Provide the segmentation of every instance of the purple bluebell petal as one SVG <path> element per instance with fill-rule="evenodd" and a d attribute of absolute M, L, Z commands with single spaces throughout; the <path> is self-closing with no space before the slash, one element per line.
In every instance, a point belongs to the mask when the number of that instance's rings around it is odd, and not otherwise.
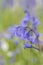
<path fill-rule="evenodd" d="M 31 18 L 33 19 L 33 26 L 35 26 L 40 25 L 40 21 L 35 17 Z"/>
<path fill-rule="evenodd" d="M 33 44 L 25 43 L 24 48 L 33 48 L 37 50 L 38 50 L 40 49 L 33 46 L 31 45 Z"/>
<path fill-rule="evenodd" d="M 33 42 L 32 40 L 33 45 L 34 44 L 38 44 L 38 41 L 36 37 Z"/>
<path fill-rule="evenodd" d="M 29 32 L 26 32 L 25 38 L 26 37 L 28 40 L 30 36 Z"/>
<path fill-rule="evenodd" d="M 24 46 L 24 48 L 32 48 L 32 45 L 27 43 L 25 43 Z"/>
<path fill-rule="evenodd" d="M 24 20 L 24 22 L 23 20 L 21 24 L 23 27 L 27 27 L 28 21 Z"/>
<path fill-rule="evenodd" d="M 21 37 L 21 36 L 22 32 L 21 34 L 22 27 L 21 26 L 17 26 L 16 29 L 16 35 L 20 37 Z"/>
<path fill-rule="evenodd" d="M 30 14 L 29 13 L 22 19 L 21 24 L 21 26 L 26 27 L 27 27 L 29 22 L 31 18 Z"/>
<path fill-rule="evenodd" d="M 26 31 L 22 26 L 18 26 L 16 29 L 16 35 L 21 38 L 24 38 L 25 31 Z"/>

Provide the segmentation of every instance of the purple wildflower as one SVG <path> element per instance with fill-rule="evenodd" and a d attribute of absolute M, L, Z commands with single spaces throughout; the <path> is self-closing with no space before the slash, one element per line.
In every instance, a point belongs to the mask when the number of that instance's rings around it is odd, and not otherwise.
<path fill-rule="evenodd" d="M 25 43 L 24 48 L 33 48 L 38 50 L 40 49 L 33 46 L 31 45 L 33 44 Z"/>
<path fill-rule="evenodd" d="M 38 44 L 38 41 L 36 37 L 32 42 L 34 44 Z"/>
<path fill-rule="evenodd" d="M 39 33 L 37 30 L 37 26 L 41 23 L 40 22 L 35 16 L 31 16 L 29 12 L 26 10 L 26 15 L 22 20 L 20 24 L 21 25 L 19 25 L 15 27 L 16 26 L 11 26 L 7 31 L 6 35 L 5 36 L 6 38 L 10 38 L 10 39 L 14 37 L 15 36 L 20 38 L 25 41 L 27 41 L 27 39 L 30 43 L 37 44 L 39 40 L 38 41 Z M 32 2 L 36 0 L 27 0 L 26 3 L 27 1 L 26 5 L 29 6 L 27 5 L 31 6 L 33 5 L 36 3 Z M 24 48 L 33 48 L 38 50 L 39 49 L 34 47 L 30 44 L 26 43 L 24 46 Z M 18 44 L 18 41 L 15 40 L 15 43 Z M 18 53 L 18 50 L 15 52 Z M 31 22 L 32 26 L 30 24 Z M 29 27 L 29 25 L 30 25 L 30 26 Z M 34 4 L 33 4 L 33 3 L 34 3 Z"/>
<path fill-rule="evenodd" d="M 29 32 L 26 32 L 25 36 L 27 40 L 28 38 L 28 41 L 30 36 Z"/>
<path fill-rule="evenodd" d="M 22 20 L 21 22 L 21 26 L 26 27 L 27 27 L 29 22 L 31 18 L 30 14 L 29 13 L 27 14 L 26 15 Z"/>
<path fill-rule="evenodd" d="M 24 46 L 24 48 L 32 48 L 32 45 L 27 43 L 25 43 Z"/>
<path fill-rule="evenodd" d="M 33 21 L 33 26 L 37 26 L 41 23 L 40 22 L 36 17 L 32 17 Z"/>
<path fill-rule="evenodd" d="M 16 29 L 16 36 L 22 38 L 23 40 L 24 36 L 26 29 L 24 27 L 20 26 L 19 25 Z"/>
<path fill-rule="evenodd" d="M 22 27 L 21 26 L 17 26 L 16 29 L 16 35 L 20 37 L 22 33 L 21 34 Z"/>

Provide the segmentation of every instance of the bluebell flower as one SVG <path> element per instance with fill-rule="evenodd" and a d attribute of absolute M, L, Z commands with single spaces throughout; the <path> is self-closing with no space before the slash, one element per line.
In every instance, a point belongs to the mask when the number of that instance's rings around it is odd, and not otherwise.
<path fill-rule="evenodd" d="M 37 50 L 38 50 L 40 49 L 33 46 L 31 45 L 33 44 L 25 43 L 24 46 L 24 48 L 33 48 Z"/>
<path fill-rule="evenodd" d="M 27 40 L 32 41 L 30 42 L 34 41 L 34 40 L 36 37 L 35 33 L 31 31 L 29 31 L 31 32 L 27 31 L 25 36 Z"/>
<path fill-rule="evenodd" d="M 32 32 L 30 31 L 29 33 L 28 29 L 27 31 L 26 28 L 27 27 L 17 26 L 16 31 L 16 35 L 24 40 L 29 40 L 31 42 L 36 44 L 36 42 L 35 41 L 37 40 L 35 40 L 37 35 L 38 34 L 35 35 L 34 31 Z M 30 32 L 32 33 L 33 34 L 30 34 Z"/>
<path fill-rule="evenodd" d="M 26 31 L 27 33 L 26 28 L 27 27 L 17 26 L 16 29 L 16 36 L 21 38 L 22 39 L 23 39 L 27 38 L 28 35 L 26 35 Z"/>
<path fill-rule="evenodd" d="M 16 35 L 19 37 L 21 37 L 22 33 L 21 30 L 22 32 L 22 27 L 21 26 L 17 26 L 16 29 Z"/>
<path fill-rule="evenodd" d="M 36 17 L 32 17 L 33 22 L 33 26 L 37 26 L 40 25 L 40 22 Z"/>
<path fill-rule="evenodd" d="M 16 31 L 16 36 L 21 38 L 22 40 L 24 37 L 26 29 L 25 28 L 21 26 L 17 26 Z"/>
<path fill-rule="evenodd" d="M 25 41 L 26 40 L 32 41 L 35 37 L 35 35 L 33 39 L 33 32 L 31 35 L 30 32 L 27 30 L 26 30 L 23 36 Z"/>
<path fill-rule="evenodd" d="M 37 36 L 39 36 L 39 34 L 37 30 L 37 25 L 40 23 L 38 19 L 37 18 L 32 16 L 32 19 L 29 13 L 27 13 L 27 14 L 23 19 L 20 24 L 21 25 L 16 26 L 12 26 L 7 29 L 6 35 L 4 35 L 6 39 L 7 38 L 11 39 L 15 36 L 18 37 L 23 40 L 26 41 L 27 39 L 30 43 L 37 44 L 38 42 Z M 29 48 L 33 48 L 38 49 L 34 47 L 30 44 L 26 43 L 24 46 L 24 47 Z M 33 27 L 32 29 L 29 25 L 28 27 L 29 22 L 31 22 L 33 26 Z M 18 44 L 18 41 L 15 40 L 15 43 Z M 18 52 L 18 51 L 17 50 L 17 52 Z"/>
<path fill-rule="evenodd" d="M 21 22 L 21 26 L 26 27 L 27 27 L 29 22 L 31 18 L 30 14 L 29 13 L 27 14 L 26 15 L 22 20 Z"/>
<path fill-rule="evenodd" d="M 36 26 L 35 25 L 33 29 L 37 37 L 41 36 L 40 35 L 40 34 Z"/>
<path fill-rule="evenodd" d="M 28 43 L 25 43 L 24 46 L 24 48 L 32 48 L 32 45 Z"/>
<path fill-rule="evenodd" d="M 29 32 L 26 32 L 25 36 L 28 41 L 30 36 Z"/>
<path fill-rule="evenodd" d="M 36 37 L 32 42 L 34 44 L 38 44 L 38 40 L 39 41 Z"/>

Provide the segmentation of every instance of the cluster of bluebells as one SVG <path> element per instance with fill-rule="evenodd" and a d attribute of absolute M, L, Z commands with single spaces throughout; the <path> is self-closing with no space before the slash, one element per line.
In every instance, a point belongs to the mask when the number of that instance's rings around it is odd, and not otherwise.
<path fill-rule="evenodd" d="M 16 27 L 16 36 L 20 37 L 20 38 L 26 42 L 25 46 L 23 47 L 28 48 L 34 48 L 38 50 L 40 50 L 34 47 L 30 44 L 29 43 L 30 42 L 30 43 L 35 44 L 39 44 L 39 37 L 40 35 L 37 29 L 37 27 L 40 23 L 40 22 L 35 16 L 31 16 L 27 11 L 26 14 L 26 15 L 21 22 L 19 26 Z M 32 24 L 32 28 L 30 24 L 30 22 Z M 26 41 L 30 41 L 29 42 L 27 43 Z"/>
<path fill-rule="evenodd" d="M 3 36 L 0 32 L 0 38 L 3 37 L 6 39 L 12 40 L 14 37 L 17 37 L 24 41 L 25 41 L 24 46 L 23 45 L 24 49 L 27 48 L 33 48 L 37 50 L 41 50 L 40 49 L 33 46 L 33 44 L 37 45 L 37 43 L 38 45 L 40 40 L 39 39 L 40 35 L 38 31 L 37 26 L 41 24 L 40 23 L 39 19 L 36 18 L 38 17 L 36 17 L 32 15 L 31 15 L 29 11 L 27 11 L 28 9 L 36 4 L 36 1 L 35 3 L 36 0 L 25 0 L 25 5 L 27 10 L 23 11 L 25 12 L 25 16 L 24 17 L 21 21 L 19 25 L 14 26 L 10 26 L 5 32 L 4 34 L 3 32 Z M 20 49 L 17 48 L 15 52 L 12 52 L 12 60 L 11 58 L 10 62 L 11 64 L 14 63 L 15 59 L 16 58 L 13 58 L 15 56 L 17 56 L 15 55 L 20 53 Z M 6 0 L 6 4 L 8 4 L 5 6 L 10 5 L 12 6 L 13 4 L 13 0 Z M 4 65 L 5 63 L 4 59 L 2 58 L 0 62 L 0 64 Z M 19 43 L 19 41 L 18 40 L 14 40 L 14 42 L 17 46 Z M 37 59 L 33 59 L 33 61 L 36 62 L 36 60 Z M 0 47 L 1 49 L 1 45 L 0 43 Z M 7 53 L 10 54 L 10 53 L 11 52 Z M 1 57 L 0 56 L 0 58 L 1 58 Z M 35 61 L 34 61 L 34 60 L 35 60 Z"/>
<path fill-rule="evenodd" d="M 31 45 L 34 44 L 39 44 L 39 37 L 40 35 L 37 29 L 37 26 L 40 25 L 40 21 L 34 16 L 30 15 L 31 14 L 27 11 L 25 11 L 25 15 L 23 19 L 21 21 L 19 25 L 15 26 L 10 26 L 4 34 L 4 38 L 10 39 L 14 39 L 12 38 L 17 37 L 23 40 L 24 42 L 25 40 L 24 48 L 34 48 L 38 50 L 40 50 L 36 48 Z M 18 44 L 18 41 L 15 42 Z M 29 43 L 30 41 L 30 45 Z M 28 42 L 27 43 L 27 41 L 28 41 Z M 32 43 L 33 44 L 31 44 L 31 43 Z"/>
<path fill-rule="evenodd" d="M 13 37 L 15 37 L 15 36 L 23 40 L 27 43 L 24 45 L 25 48 L 34 48 L 32 45 L 32 44 L 38 44 L 39 43 L 39 36 L 41 35 L 39 33 L 37 29 L 37 27 L 40 24 L 40 21 L 37 19 L 38 18 L 30 14 L 30 12 L 28 10 L 23 11 L 25 12 L 25 15 L 24 18 L 22 19 L 19 25 L 16 26 L 10 26 L 5 32 L 3 35 L 3 37 L 8 39 L 13 39 Z M 25 0 L 24 4 L 25 2 L 26 8 L 28 8 L 29 9 L 29 7 L 31 7 L 35 5 L 36 2 L 36 0 Z M 6 0 L 6 2 L 11 4 L 12 3 L 12 0 Z M 18 41 L 15 42 L 18 44 Z M 29 42 L 32 43 L 32 44 L 29 44 Z M 29 41 L 27 42 L 27 41 Z M 27 44 L 28 43 L 28 44 Z"/>

